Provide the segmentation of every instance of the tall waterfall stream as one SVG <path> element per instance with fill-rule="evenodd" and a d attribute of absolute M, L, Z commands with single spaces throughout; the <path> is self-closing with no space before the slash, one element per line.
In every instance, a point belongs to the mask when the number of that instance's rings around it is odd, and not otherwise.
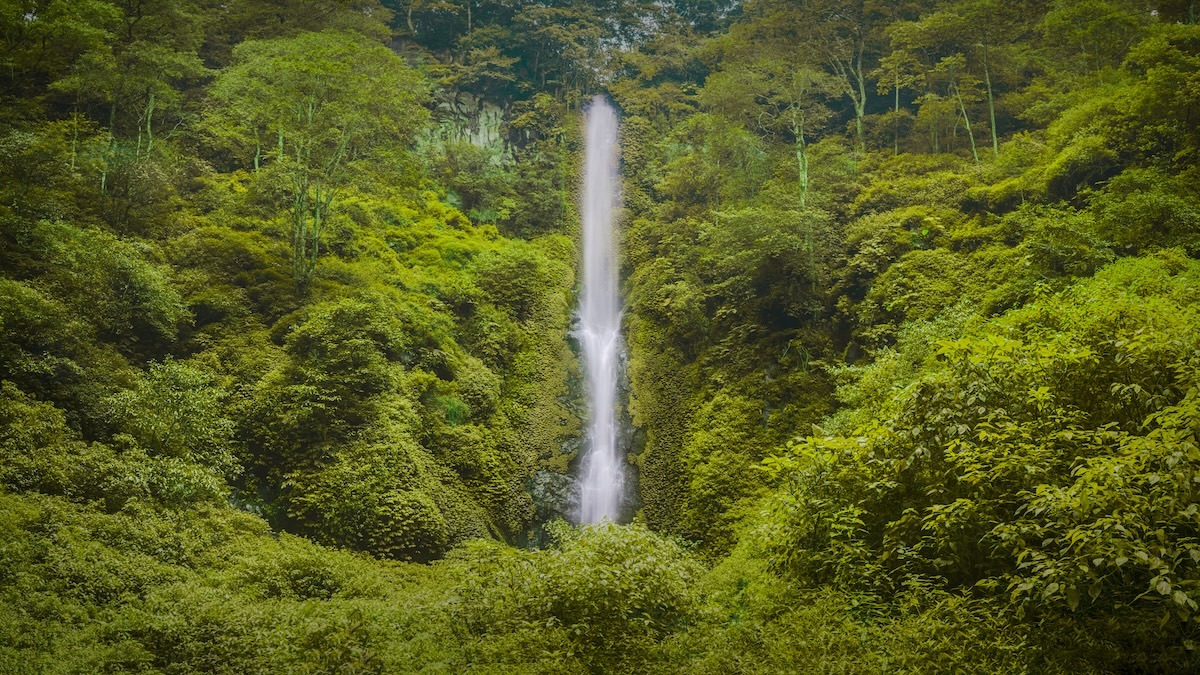
<path fill-rule="evenodd" d="M 589 412 L 586 449 L 581 488 L 580 523 L 598 523 L 605 519 L 616 521 L 622 496 L 624 479 L 617 441 L 616 405 L 621 347 L 617 268 L 617 251 L 614 220 L 620 202 L 617 151 L 617 119 L 613 107 L 602 97 L 596 96 L 587 112 L 584 179 L 582 204 L 583 280 L 579 334 L 587 385 Z"/>

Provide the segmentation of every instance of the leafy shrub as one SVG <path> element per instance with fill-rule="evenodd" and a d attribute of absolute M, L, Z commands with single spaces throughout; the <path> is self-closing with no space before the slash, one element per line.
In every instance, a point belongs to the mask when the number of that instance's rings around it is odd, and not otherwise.
<path fill-rule="evenodd" d="M 130 436 L 153 455 L 184 460 L 198 464 L 222 477 L 231 477 L 239 471 L 233 452 L 234 423 L 222 413 L 227 394 L 216 386 L 211 377 L 187 364 L 169 359 L 163 362 L 151 364 L 147 372 L 139 378 L 137 388 L 118 393 L 108 398 L 109 415 L 118 430 Z"/>
<path fill-rule="evenodd" d="M 0 403 L 0 421 L 5 425 L 0 437 L 0 482 L 14 490 L 34 490 L 82 502 L 99 501 L 111 512 L 118 511 L 133 499 L 155 499 L 174 506 L 221 499 L 228 491 L 223 476 L 211 466 L 197 462 L 189 457 L 150 456 L 129 437 L 117 437 L 115 447 L 98 443 L 85 443 L 66 425 L 63 413 L 54 406 L 31 399 L 10 383 L 4 381 Z"/>
<path fill-rule="evenodd" d="M 340 453 L 333 462 L 323 468 L 297 471 L 289 475 L 287 484 L 289 517 L 322 542 L 395 558 L 429 560 L 443 553 L 448 543 L 449 532 L 443 514 L 425 490 L 438 488 L 428 483 L 413 463 L 411 447 L 387 448 L 360 446 Z"/>
<path fill-rule="evenodd" d="M 691 588 L 700 575 L 701 569 L 682 547 L 639 526 L 622 527 L 609 524 L 574 529 L 562 524 L 552 529 L 557 544 L 548 550 L 525 553 L 504 550 L 482 542 L 466 549 L 468 574 L 459 591 L 462 598 L 461 617 L 472 633 L 485 637 L 510 632 L 532 623 L 562 630 L 581 658 L 593 672 L 634 671 L 652 645 L 690 620 L 696 607 Z"/>
<path fill-rule="evenodd" d="M 42 222 L 35 228 L 33 248 L 42 265 L 39 283 L 49 289 L 79 316 L 86 316 L 103 340 L 109 341 L 134 354 L 153 354 L 162 350 L 164 344 L 176 338 L 179 329 L 190 317 L 181 297 L 164 269 L 155 260 L 158 252 L 151 247 L 122 241 L 105 232 L 58 222 Z"/>
<path fill-rule="evenodd" d="M 1191 590 L 1200 572 L 1200 550 L 1193 554 L 1196 523 L 1187 506 L 1200 498 L 1191 477 L 1200 459 L 1194 440 L 1197 337 L 1194 332 L 1200 300 L 1194 290 L 1197 264 L 1169 253 L 1155 258 L 1123 260 L 1098 273 L 1097 277 L 1010 314 L 965 337 L 940 341 L 936 360 L 851 436 L 801 439 L 787 455 L 767 460 L 783 479 L 782 490 L 772 498 L 758 533 L 775 568 L 807 580 L 889 595 L 911 580 L 933 580 L 936 585 L 993 594 L 1028 612 L 1141 611 L 1159 605 L 1167 643 L 1186 632 L 1196 598 Z"/>
<path fill-rule="evenodd" d="M 530 318 L 533 308 L 552 278 L 551 263 L 542 252 L 531 246 L 511 246 L 479 259 L 475 266 L 476 282 L 490 301 L 498 307 L 503 308 L 517 321 L 525 321 Z"/>
<path fill-rule="evenodd" d="M 71 484 L 72 456 L 82 454 L 85 446 L 67 426 L 63 412 L 50 404 L 37 401 L 22 392 L 11 382 L 5 381 L 0 385 L 0 477 L 0 483 L 11 489 L 20 491 L 34 490 L 55 494 L 65 493 Z"/>
<path fill-rule="evenodd" d="M 1200 251 L 1200 242 L 1197 238 L 1200 227 L 1200 215 L 1194 181 L 1186 175 L 1173 176 L 1156 169 L 1130 168 L 1106 183 L 1103 189 L 1093 194 L 1089 202 L 1090 210 L 1095 214 L 1096 228 L 1100 234 L 1127 252 L 1135 252 L 1154 247 L 1182 247 L 1193 255 Z"/>
<path fill-rule="evenodd" d="M 693 538 L 704 541 L 712 551 L 728 551 L 734 542 L 734 526 L 757 497 L 761 496 L 761 476 L 758 466 L 767 443 L 762 425 L 762 403 L 722 392 L 699 408 L 693 422 L 693 429 L 684 448 L 687 475 L 692 478 L 686 488 L 682 523 Z"/>

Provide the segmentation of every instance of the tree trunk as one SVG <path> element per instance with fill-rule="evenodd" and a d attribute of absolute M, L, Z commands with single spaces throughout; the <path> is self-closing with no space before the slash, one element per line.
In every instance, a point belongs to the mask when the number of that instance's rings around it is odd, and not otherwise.
<path fill-rule="evenodd" d="M 865 43 L 861 40 L 857 43 L 855 53 L 844 59 L 835 55 L 830 58 L 829 62 L 844 86 L 844 92 L 851 100 L 855 116 L 855 141 L 854 156 L 857 161 L 865 147 L 863 123 L 867 98 L 863 65 Z"/>
<path fill-rule="evenodd" d="M 315 270 L 318 255 L 319 240 L 322 221 L 325 215 L 325 210 L 323 202 L 322 185 L 318 181 L 314 198 L 312 225 L 310 234 L 311 238 L 308 244 L 308 256 L 305 261 L 305 283 L 307 284 L 311 279 Z"/>
<path fill-rule="evenodd" d="M 73 127 L 71 149 L 70 171 L 74 172 L 76 166 L 79 130 L 79 114 L 77 110 L 72 113 Z"/>
<path fill-rule="evenodd" d="M 302 276 L 301 261 L 304 257 L 304 243 L 307 215 L 307 208 L 306 199 L 307 188 L 299 177 L 293 181 L 293 195 L 292 214 L 293 218 L 292 239 L 293 253 L 292 257 L 293 271 L 293 278 L 298 284 L 302 284 Z"/>
<path fill-rule="evenodd" d="M 969 138 L 974 161 L 978 164 L 980 160 L 971 128 L 969 119 L 961 93 L 956 83 L 953 86 L 955 95 L 960 105 L 960 110 L 964 120 L 965 128 Z"/>
<path fill-rule="evenodd" d="M 117 107 L 115 100 L 111 105 L 110 109 L 108 146 L 105 155 L 101 178 L 101 194 L 107 196 L 107 179 L 110 163 L 115 145 L 115 139 L 114 130 Z"/>
<path fill-rule="evenodd" d="M 802 209 L 806 208 L 807 196 L 810 187 L 809 166 L 809 159 L 807 155 L 807 144 L 806 144 L 803 112 L 798 114 L 793 112 L 793 134 L 795 138 L 795 151 L 798 173 L 799 195 L 799 204 Z"/>
<path fill-rule="evenodd" d="M 988 56 L 988 48 L 986 44 L 984 46 L 984 57 L 983 61 L 986 86 L 987 90 L 990 120 L 990 124 L 993 147 L 994 157 L 998 157 L 998 139 L 993 90 L 990 74 L 990 70 Z"/>
<path fill-rule="evenodd" d="M 865 142 L 863 126 L 867 99 L 867 93 L 865 85 L 865 77 L 863 71 L 863 56 L 864 46 L 860 43 L 854 67 L 854 72 L 857 82 L 858 96 L 855 102 L 856 145 L 860 154 L 865 152 Z"/>
<path fill-rule="evenodd" d="M 150 91 L 146 114 L 147 153 L 149 154 L 152 150 L 153 145 L 152 122 L 152 117 L 154 112 L 156 100 L 154 92 Z"/>
<path fill-rule="evenodd" d="M 895 126 L 894 133 L 894 155 L 898 155 L 899 135 L 900 92 L 899 71 L 897 68 L 894 75 L 894 92 L 895 98 L 894 111 L 895 115 L 894 122 Z"/>

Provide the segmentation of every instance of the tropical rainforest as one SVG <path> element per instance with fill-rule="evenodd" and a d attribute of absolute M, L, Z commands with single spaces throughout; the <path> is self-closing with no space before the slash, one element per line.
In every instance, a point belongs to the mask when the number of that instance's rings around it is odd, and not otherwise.
<path fill-rule="evenodd" d="M 0 673 L 1155 673 L 1200 671 L 1200 8 L 1189 0 L 0 0 Z M 586 416 L 576 326 L 582 117 L 594 95 L 608 96 L 621 115 L 621 284 L 626 350 L 620 407 L 629 481 L 621 523 L 574 525 Z"/>

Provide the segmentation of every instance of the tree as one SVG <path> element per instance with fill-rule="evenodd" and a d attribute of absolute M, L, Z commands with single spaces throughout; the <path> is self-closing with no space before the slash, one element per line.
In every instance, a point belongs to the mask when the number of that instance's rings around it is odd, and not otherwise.
<path fill-rule="evenodd" d="M 339 194 L 354 173 L 366 167 L 382 151 L 407 144 L 429 115 L 421 105 L 427 94 L 426 81 L 393 52 L 354 34 L 328 31 L 275 40 L 245 42 L 234 51 L 235 63 L 213 83 L 206 127 L 213 139 L 246 157 L 252 153 L 256 173 L 266 162 L 283 180 L 292 221 L 293 277 L 304 288 L 313 275 L 319 253 L 321 233 Z M 274 143 L 273 152 L 267 152 L 267 143 Z"/>
<path fill-rule="evenodd" d="M 785 132 L 793 138 L 799 188 L 799 205 L 805 207 L 810 182 L 808 144 L 812 137 L 832 116 L 832 112 L 825 103 L 826 98 L 836 94 L 838 85 L 835 79 L 799 59 L 795 49 L 732 68 L 710 76 L 701 98 L 708 107 L 717 109 L 734 118 L 741 117 L 752 126 L 768 133 Z"/>
<path fill-rule="evenodd" d="M 872 74 L 877 80 L 877 92 L 882 95 L 893 93 L 893 102 L 892 111 L 883 117 L 884 124 L 891 128 L 894 134 L 893 143 L 894 154 L 899 154 L 901 128 L 906 119 L 911 119 L 910 115 L 901 109 L 901 91 L 906 88 L 914 88 L 919 80 L 919 72 L 918 65 L 910 53 L 894 51 L 879 58 L 878 66 Z M 877 40 L 886 43 L 889 26 L 902 21 L 917 18 L 924 6 L 928 4 L 927 0 L 885 0 L 875 3 L 884 18 L 875 29 Z"/>
<path fill-rule="evenodd" d="M 914 51 L 941 56 L 944 63 L 939 67 L 942 72 L 962 71 L 982 80 L 987 100 L 993 155 L 998 155 L 999 148 L 995 100 L 995 87 L 1013 68 L 1012 64 L 1021 61 L 1012 44 L 1031 28 L 1031 20 L 1024 17 L 1036 16 L 1036 8 L 1026 3 L 1000 2 L 996 0 L 956 0 L 948 3 L 939 11 L 928 14 L 916 21 L 898 25 L 892 33 L 893 45 L 898 49 L 886 58 L 889 70 L 896 76 L 902 69 L 896 70 L 904 60 L 914 61 Z"/>
<path fill-rule="evenodd" d="M 3 84 L 2 92 L 7 96 L 29 96 L 49 82 L 64 76 L 81 55 L 104 50 L 114 41 L 121 14 L 112 3 L 101 0 L 3 0 L 0 4 L 0 43 L 3 53 L 0 57 L 0 80 Z"/>
<path fill-rule="evenodd" d="M 936 13 L 915 21 L 902 21 L 890 26 L 887 32 L 892 42 L 893 51 L 884 62 L 884 68 L 891 71 L 897 82 L 903 81 L 912 82 L 915 71 L 922 71 L 925 81 L 925 92 L 920 98 L 920 115 L 930 120 L 932 146 L 935 153 L 941 149 L 936 122 L 947 119 L 950 110 L 956 108 L 967 133 L 973 157 L 977 163 L 979 159 L 967 104 L 976 102 L 980 80 L 970 72 L 967 51 L 958 39 L 964 30 L 959 16 L 947 13 Z M 990 70 L 985 66 L 986 89 L 992 123 L 993 147 L 998 151 Z"/>
<path fill-rule="evenodd" d="M 812 61 L 821 64 L 838 85 L 837 92 L 850 100 L 854 122 L 855 154 L 860 155 L 865 148 L 864 122 L 868 101 L 867 75 L 876 55 L 876 45 L 880 37 L 877 27 L 887 14 L 882 4 L 868 0 L 849 2 L 830 0 L 807 0 L 800 2 L 785 0 L 759 0 L 747 6 L 747 14 L 755 18 L 753 31 L 759 38 L 769 42 L 790 44 L 791 48 L 809 54 Z"/>
<path fill-rule="evenodd" d="M 1042 22 L 1042 27 L 1052 51 L 1059 57 L 1062 70 L 1069 71 L 1073 69 L 1080 75 L 1090 74 L 1102 79 L 1105 70 L 1118 66 L 1130 48 L 1144 36 L 1147 28 L 1154 20 L 1150 4 L 1144 0 L 1056 0 Z"/>
<path fill-rule="evenodd" d="M 597 65 L 604 57 L 602 49 L 606 32 L 602 17 L 593 8 L 583 5 L 576 7 L 549 7 L 532 4 L 515 17 L 516 34 L 526 37 L 522 50 L 526 66 L 541 87 L 551 86 L 560 98 L 569 93 L 582 93 L 594 89 L 602 70 Z"/>
<path fill-rule="evenodd" d="M 68 97 L 73 107 L 95 105 L 107 108 L 108 146 L 104 154 L 105 167 L 101 174 L 101 192 L 109 198 L 110 178 L 114 172 L 140 162 L 154 151 L 155 128 L 169 128 L 168 116 L 174 113 L 178 121 L 185 85 L 209 73 L 197 54 L 204 38 L 202 13 L 196 2 L 179 2 L 172 0 L 116 0 L 108 3 L 90 2 L 80 5 L 77 13 L 66 12 L 56 3 L 47 3 L 44 19 L 33 18 L 30 24 L 47 23 L 41 42 L 48 42 L 60 35 L 78 51 L 70 67 L 51 83 L 51 89 Z M 84 31 L 78 27 L 92 22 L 97 26 Z M 135 139 L 127 143 L 120 139 Z"/>
<path fill-rule="evenodd" d="M 894 134 L 893 145 L 894 154 L 899 154 L 901 121 L 910 115 L 901 109 L 901 91 L 906 88 L 916 88 L 920 81 L 920 65 L 910 52 L 898 50 L 882 58 L 876 73 L 878 80 L 877 89 L 880 94 L 893 94 L 893 108 L 884 118 Z"/>
<path fill-rule="evenodd" d="M 741 9 L 741 3 L 736 0 L 670 0 L 668 4 L 676 14 L 695 30 L 704 33 L 710 33 L 718 30 L 737 16 Z"/>
<path fill-rule="evenodd" d="M 1013 17 L 1028 16 L 1027 12 L 1013 7 L 1013 3 L 996 0 L 961 0 L 953 6 L 959 20 L 949 22 L 955 31 L 966 37 L 968 53 L 975 64 L 982 69 L 987 96 L 993 155 L 998 157 L 999 149 L 995 105 L 994 78 L 997 56 L 1002 60 L 1007 56 L 1007 47 L 1013 43 L 1022 31 L 1023 22 Z"/>
<path fill-rule="evenodd" d="M 958 104 L 970 145 L 972 156 L 977 164 L 980 160 L 966 105 L 966 101 L 974 87 L 976 83 L 971 81 L 969 75 L 965 74 L 965 58 L 960 55 L 956 55 L 942 59 L 934 70 L 945 80 L 947 88 Z M 968 89 L 965 97 L 964 88 Z"/>
<path fill-rule="evenodd" d="M 436 32 L 439 23 L 443 23 L 446 17 L 456 18 L 464 10 L 463 3 L 444 0 L 409 0 L 402 4 L 405 24 L 410 35 L 415 36 L 425 31 L 418 28 L 422 18 L 433 24 L 431 28 Z M 467 17 L 470 17 L 472 0 L 465 0 Z M 467 18 L 469 33 L 472 20 Z"/>
<path fill-rule="evenodd" d="M 225 392 L 214 384 L 210 376 L 188 364 L 168 359 L 160 363 L 153 363 L 145 374 L 138 375 L 138 388 L 117 393 L 105 401 L 108 414 L 116 428 L 132 437 L 142 447 L 155 456 L 175 457 L 200 464 L 225 476 L 231 476 L 239 470 L 233 454 L 233 422 L 223 415 Z"/>

